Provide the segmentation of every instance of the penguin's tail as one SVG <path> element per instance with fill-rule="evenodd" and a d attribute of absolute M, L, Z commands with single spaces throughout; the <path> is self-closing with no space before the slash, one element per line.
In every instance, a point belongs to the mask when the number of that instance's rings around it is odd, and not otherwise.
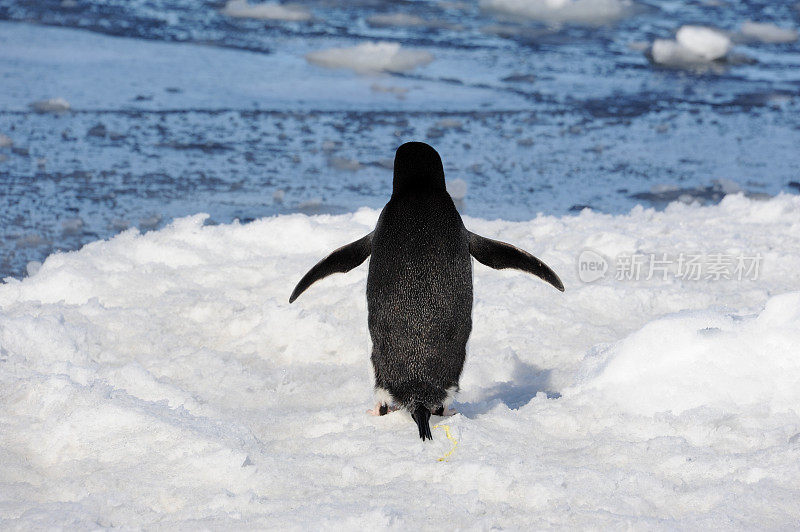
<path fill-rule="evenodd" d="M 411 413 L 412 417 L 416 423 L 419 431 L 419 435 L 422 440 L 431 439 L 432 441 L 432 436 L 429 421 L 431 414 L 430 409 L 419 403 L 418 402 Z"/>

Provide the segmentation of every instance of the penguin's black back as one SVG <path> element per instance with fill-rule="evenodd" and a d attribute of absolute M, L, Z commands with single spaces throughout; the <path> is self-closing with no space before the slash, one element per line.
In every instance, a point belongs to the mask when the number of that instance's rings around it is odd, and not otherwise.
<path fill-rule="evenodd" d="M 425 144 L 412 143 L 401 146 L 396 157 L 394 193 L 382 212 L 372 238 L 372 252 L 367 283 L 368 319 L 373 345 L 372 360 L 376 376 L 376 386 L 387 390 L 397 402 L 413 411 L 418 407 L 437 408 L 444 402 L 449 388 L 456 388 L 464 362 L 466 345 L 471 330 L 472 276 L 468 233 L 444 185 L 444 177 L 438 153 Z"/>

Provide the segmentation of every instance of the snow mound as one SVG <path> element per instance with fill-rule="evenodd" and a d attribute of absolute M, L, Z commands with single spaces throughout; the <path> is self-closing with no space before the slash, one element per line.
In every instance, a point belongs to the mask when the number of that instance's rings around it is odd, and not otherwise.
<path fill-rule="evenodd" d="M 741 316 L 712 311 L 684 313 L 654 321 L 615 345 L 588 359 L 589 366 L 600 366 L 599 373 L 578 389 L 598 391 L 604 401 L 614 402 L 620 409 L 637 414 L 652 415 L 661 412 L 681 413 L 691 409 L 714 406 L 733 411 L 754 405 L 769 406 L 772 412 L 798 411 L 800 407 L 800 358 L 796 349 L 800 344 L 800 291 L 771 298 L 759 316 Z"/>
<path fill-rule="evenodd" d="M 228 0 L 225 6 L 222 10 L 222 14 L 237 18 L 250 18 L 266 20 L 297 21 L 306 21 L 312 18 L 311 13 L 303 7 L 289 4 L 283 5 L 276 2 L 272 2 L 257 4 L 249 4 L 247 0 Z"/>
<path fill-rule="evenodd" d="M 750 21 L 746 21 L 741 25 L 740 32 L 745 37 L 767 43 L 786 43 L 793 42 L 798 40 L 798 30 L 782 28 L 772 23 L 761 23 Z"/>
<path fill-rule="evenodd" d="M 433 60 L 433 55 L 428 52 L 403 49 L 399 43 L 379 41 L 363 43 L 354 47 L 344 48 L 334 48 L 310 53 L 305 56 L 310 63 L 326 68 L 343 69 L 350 69 L 358 73 L 395 72 L 408 71 L 427 64 Z"/>
<path fill-rule="evenodd" d="M 513 17 L 520 17 L 552 23 L 573 23 L 589 25 L 600 25 L 617 20 L 625 16 L 632 5 L 631 1 L 623 0 L 481 0 L 479 5 L 482 9 Z"/>

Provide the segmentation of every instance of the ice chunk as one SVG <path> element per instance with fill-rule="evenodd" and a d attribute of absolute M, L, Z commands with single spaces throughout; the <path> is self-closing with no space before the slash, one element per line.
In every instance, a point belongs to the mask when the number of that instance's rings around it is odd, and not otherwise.
<path fill-rule="evenodd" d="M 653 43 L 651 50 L 653 61 L 660 64 L 669 65 L 677 65 L 688 64 L 702 61 L 702 58 L 677 42 L 673 40 L 665 39 L 656 39 Z"/>
<path fill-rule="evenodd" d="M 8 136 L 4 134 L 0 134 L 0 148 L 10 147 L 13 146 L 13 140 Z"/>
<path fill-rule="evenodd" d="M 762 23 L 750 21 L 746 21 L 741 26 L 740 33 L 746 37 L 768 43 L 784 43 L 793 42 L 798 39 L 798 30 L 782 28 L 772 23 Z"/>
<path fill-rule="evenodd" d="M 305 58 L 311 63 L 321 67 L 350 69 L 359 73 L 374 73 L 383 71 L 392 72 L 399 72 L 412 70 L 417 67 L 428 64 L 435 58 L 427 51 L 403 49 L 399 43 L 381 41 L 363 43 L 353 47 L 345 48 L 334 48 L 308 53 Z"/>
<path fill-rule="evenodd" d="M 26 266 L 26 270 L 29 277 L 36 275 L 40 269 L 42 265 L 42 263 L 38 261 L 29 261 Z"/>
<path fill-rule="evenodd" d="M 720 31 L 708 27 L 687 25 L 680 28 L 676 34 L 676 42 L 694 54 L 708 61 L 719 59 L 725 56 L 730 50 L 732 45 L 729 37 Z"/>
<path fill-rule="evenodd" d="M 299 21 L 306 21 L 312 18 L 311 14 L 305 7 L 289 4 L 280 4 L 276 2 L 272 2 L 257 4 L 250 4 L 245 0 L 229 0 L 223 9 L 222 13 L 229 16 L 239 18 L 250 18 L 266 20 Z"/>
<path fill-rule="evenodd" d="M 713 61 L 724 58 L 729 51 L 732 45 L 730 38 L 726 35 L 712 28 L 697 26 L 682 26 L 676 34 L 676 40 L 656 39 L 651 48 L 651 54 L 654 62 L 666 65 L 679 67 L 696 65 L 709 64 Z"/>
<path fill-rule="evenodd" d="M 141 229 L 147 230 L 156 228 L 162 220 L 161 214 L 155 213 L 151 215 L 139 219 L 139 224 L 138 224 Z"/>
<path fill-rule="evenodd" d="M 463 125 L 462 121 L 452 118 L 443 118 L 435 123 L 435 127 L 437 127 L 445 129 L 449 129 L 453 128 L 457 129 L 462 127 Z"/>
<path fill-rule="evenodd" d="M 62 233 L 66 235 L 72 235 L 79 234 L 83 230 L 84 224 L 84 220 L 78 216 L 73 218 L 69 218 L 61 221 Z"/>
<path fill-rule="evenodd" d="M 36 101 L 28 105 L 36 112 L 45 113 L 61 113 L 70 110 L 70 104 L 62 98 L 51 98 L 51 99 Z"/>
<path fill-rule="evenodd" d="M 361 167 L 361 163 L 357 160 L 344 157 L 334 157 L 329 158 L 329 165 L 334 168 L 340 170 L 353 172 L 358 171 Z"/>
<path fill-rule="evenodd" d="M 574 23 L 590 25 L 599 25 L 614 21 L 625 16 L 632 4 L 626 0 L 481 0 L 479 5 L 483 9 L 514 17 L 521 17 L 553 23 Z"/>
<path fill-rule="evenodd" d="M 448 193 L 449 193 L 454 201 L 462 201 L 466 197 L 468 186 L 464 180 L 460 179 L 451 179 L 453 180 L 448 180 L 446 184 Z"/>
<path fill-rule="evenodd" d="M 402 87 L 385 85 L 377 83 L 373 83 L 370 88 L 373 92 L 380 93 L 393 94 L 399 99 L 403 99 L 410 90 L 406 87 Z"/>
<path fill-rule="evenodd" d="M 429 22 L 415 15 L 410 15 L 402 13 L 395 13 L 391 14 L 380 14 L 371 16 L 367 18 L 367 22 L 372 26 L 381 27 L 402 26 L 411 27 L 429 26 Z"/>

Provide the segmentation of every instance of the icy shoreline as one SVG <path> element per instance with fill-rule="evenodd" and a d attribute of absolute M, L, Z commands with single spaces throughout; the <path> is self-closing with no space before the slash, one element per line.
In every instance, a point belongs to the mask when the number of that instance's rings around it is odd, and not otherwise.
<path fill-rule="evenodd" d="M 34 276 L 0 285 L 0 453 L 0 518 L 4 528 L 117 526 L 334 528 L 507 527 L 788 528 L 799 521 L 800 465 L 800 364 L 793 350 L 800 340 L 800 197 L 783 195 L 764 202 L 731 195 L 712 208 L 673 204 L 662 212 L 637 207 L 625 215 L 540 216 L 526 223 L 465 218 L 469 229 L 518 244 L 542 258 L 560 274 L 568 290 L 560 295 L 536 279 L 516 272 L 496 272 L 475 263 L 475 324 L 455 416 L 444 421 L 460 444 L 447 463 L 436 462 L 451 446 L 440 430 L 430 445 L 420 443 L 405 412 L 372 419 L 363 412 L 371 402 L 364 290 L 366 267 L 322 281 L 291 307 L 286 298 L 297 278 L 324 253 L 369 231 L 379 211 L 367 209 L 341 216 L 286 215 L 240 224 L 204 226 L 204 214 L 180 219 L 161 230 L 140 234 L 134 229 L 74 252 L 50 256 Z M 758 278 L 738 280 L 662 278 L 617 281 L 612 274 L 589 284 L 579 281 L 576 260 L 586 248 L 607 257 L 641 254 L 761 254 Z"/>

